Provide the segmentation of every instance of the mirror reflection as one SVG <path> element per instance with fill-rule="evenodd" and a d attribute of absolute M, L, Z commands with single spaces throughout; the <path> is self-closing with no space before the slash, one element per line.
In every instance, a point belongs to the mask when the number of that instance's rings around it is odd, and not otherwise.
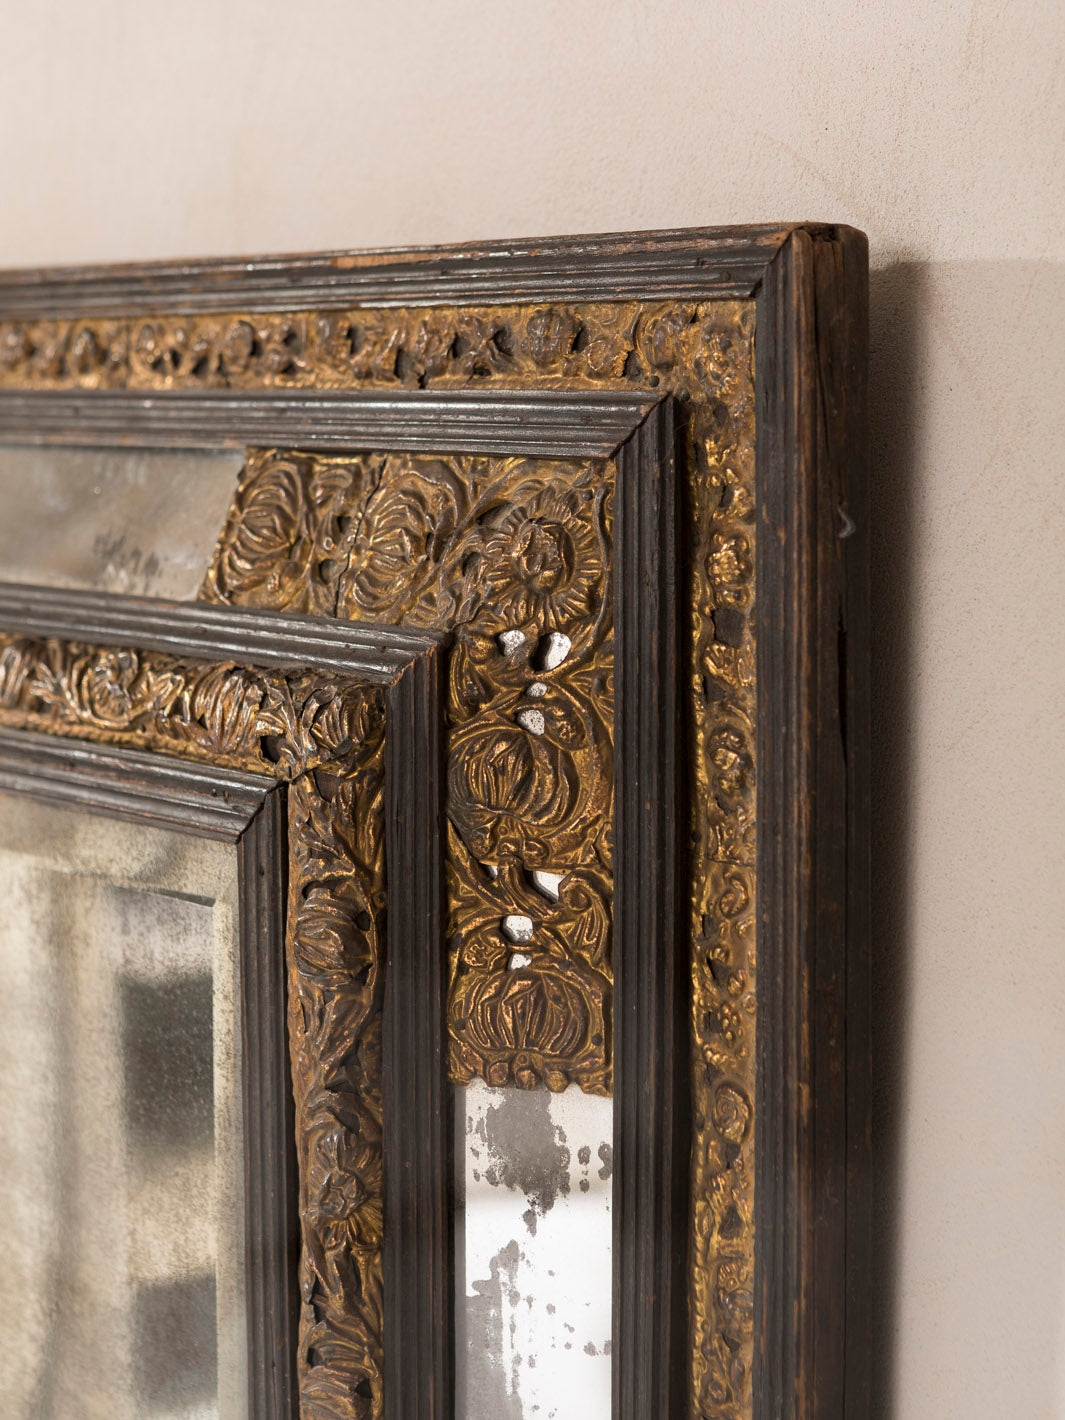
<path fill-rule="evenodd" d="M 455 1090 L 456 1149 L 456 1415 L 466 1420 L 573 1420 L 611 1420 L 611 1228 L 613 1100 L 584 1094 L 576 1083 L 557 1095 L 544 1089 L 494 1088 L 476 1080 Z"/>
<path fill-rule="evenodd" d="M 9 1420 L 232 1420 L 245 1414 L 238 1051 L 235 1015 L 237 958 L 236 853 L 232 846 L 47 806 L 0 793 L 0 869 L 6 890 L 0 925 L 0 1138 L 0 1331 L 7 1341 L 0 1376 L 0 1413 Z"/>
<path fill-rule="evenodd" d="M 0 580 L 185 600 L 194 598 L 206 573 L 238 479 L 243 457 L 239 450 L 182 451 L 117 448 L 26 447 L 0 444 Z"/>

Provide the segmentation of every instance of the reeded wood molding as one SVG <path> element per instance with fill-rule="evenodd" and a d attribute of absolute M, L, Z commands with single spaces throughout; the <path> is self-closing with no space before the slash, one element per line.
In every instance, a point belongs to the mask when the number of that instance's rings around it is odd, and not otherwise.
<path fill-rule="evenodd" d="M 444 824 L 442 737 L 445 673 L 439 654 L 429 654 L 413 663 L 395 685 L 389 700 L 386 779 L 391 807 L 388 824 L 389 943 L 383 1038 L 385 1200 L 384 1281 L 385 1420 L 447 1420 L 452 1414 L 454 1260 L 452 1246 L 451 1088 L 448 1081 L 445 1016 L 448 943 L 442 914 Z"/>
<path fill-rule="evenodd" d="M 275 785 L 239 842 L 239 869 L 243 1118 L 258 1125 L 245 1133 L 245 1273 L 254 1324 L 249 1325 L 249 1415 L 269 1420 L 295 1420 L 298 1410 L 298 1377 L 295 1363 L 299 1332 L 299 1298 L 293 1283 L 299 1264 L 298 1170 L 294 1142 L 297 1136 L 285 1017 L 286 968 L 285 953 L 288 850 L 286 824 L 286 785 Z"/>
<path fill-rule="evenodd" d="M 612 1211 L 614 1264 L 613 1412 L 616 1420 L 684 1414 L 690 1387 L 686 1364 L 688 1195 L 691 1128 L 689 1092 L 686 849 L 688 834 L 684 728 L 681 698 L 683 668 L 678 543 L 680 510 L 673 406 L 665 401 L 641 424 L 619 454 L 616 515 L 615 652 L 615 746 L 617 771 L 615 825 L 615 1167 Z"/>
<path fill-rule="evenodd" d="M 427 652 L 440 643 L 440 634 L 395 628 L 377 629 L 309 617 L 195 603 L 179 604 L 159 599 L 0 582 L 0 627 L 30 636 L 60 636 L 66 640 L 157 651 L 178 657 L 209 658 L 281 670 L 304 666 L 330 674 L 356 677 L 371 684 L 391 684 L 415 656 Z"/>
<path fill-rule="evenodd" d="M 867 532 L 864 517 L 867 242 L 849 228 L 828 239 L 796 232 L 767 273 L 758 307 L 758 691 L 759 947 L 756 1237 L 756 1420 L 858 1420 L 868 1414 L 868 1238 L 871 1165 L 868 1126 L 869 1055 L 868 660 Z"/>
<path fill-rule="evenodd" d="M 275 788 L 275 780 L 262 775 L 171 759 L 132 750 L 115 750 L 14 729 L 0 728 L 0 778 L 6 788 L 44 801 L 224 841 L 237 842 L 261 807 L 266 794 Z"/>
<path fill-rule="evenodd" d="M 442 393 L 401 389 L 387 395 L 362 390 L 321 392 L 178 390 L 159 395 L 130 391 L 0 391 L 0 438 L 24 443 L 200 447 L 222 444 L 350 453 L 366 450 L 490 453 L 566 458 L 609 457 L 656 401 L 656 395 L 597 391 L 568 395 L 563 402 L 552 391 L 503 391 L 487 396 L 464 390 Z"/>
<path fill-rule="evenodd" d="M 251 308 L 258 310 L 323 310 L 356 305 L 498 304 L 657 298 L 705 299 L 749 296 L 755 290 L 765 268 L 794 226 L 783 224 L 737 228 L 714 228 L 492 242 L 473 245 L 247 259 L 222 259 L 0 271 L 0 318 L 126 314 L 163 309 L 178 312 Z"/>

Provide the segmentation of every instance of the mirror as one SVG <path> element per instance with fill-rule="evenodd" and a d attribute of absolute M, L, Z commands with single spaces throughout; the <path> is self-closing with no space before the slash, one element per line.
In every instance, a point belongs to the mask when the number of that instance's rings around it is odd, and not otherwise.
<path fill-rule="evenodd" d="M 0 1372 L 0 1410 L 5 1416 L 95 1420 L 231 1420 L 247 1414 L 237 938 L 237 851 L 229 844 L 76 812 L 5 793 L 0 794 L 0 868 L 6 888 L 5 912 L 0 917 L 0 997 L 6 1005 L 0 1035 L 0 1332 L 5 1338 L 5 1360 Z"/>
<path fill-rule="evenodd" d="M 506 1420 L 578 1414 L 585 1420 L 611 1420 L 612 1285 L 611 1206 L 613 1162 L 613 1100 L 585 1093 L 574 1083 L 563 1092 L 490 1086 L 475 1081 L 454 1091 L 456 1179 L 456 1414 L 467 1420 Z"/>
<path fill-rule="evenodd" d="M 242 466 L 242 452 L 234 449 L 180 451 L 132 448 L 20 446 L 0 443 L 0 580 L 187 600 L 194 598 L 205 575 Z"/>

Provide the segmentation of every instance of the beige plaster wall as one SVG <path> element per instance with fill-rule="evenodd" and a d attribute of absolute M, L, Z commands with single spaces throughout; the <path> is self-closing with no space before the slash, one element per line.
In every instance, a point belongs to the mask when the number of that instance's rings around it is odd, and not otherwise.
<path fill-rule="evenodd" d="M 166 7 L 122 0 L 0 5 L 0 264 L 314 248 L 813 217 L 863 226 L 872 241 L 876 576 L 878 1017 L 881 1276 L 885 1412 L 902 1420 L 1037 1420 L 1065 1416 L 1065 814 L 1063 799 L 1065 552 L 1063 329 L 1065 302 L 1063 15 L 1059 0 L 951 3 L 566 0 L 521 3 L 193 0 Z"/>

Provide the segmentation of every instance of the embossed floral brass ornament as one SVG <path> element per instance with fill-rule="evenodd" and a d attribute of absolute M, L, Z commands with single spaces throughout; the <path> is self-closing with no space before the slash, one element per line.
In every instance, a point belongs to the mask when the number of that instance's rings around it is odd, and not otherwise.
<path fill-rule="evenodd" d="M 0 281 L 0 391 L 180 392 L 463 391 L 641 392 L 674 408 L 682 511 L 678 576 L 685 634 L 680 677 L 687 756 L 678 793 L 691 817 L 683 870 L 688 918 L 684 1011 L 691 1053 L 677 1070 L 690 1097 L 686 1317 L 670 1317 L 670 1335 L 685 1335 L 684 1405 L 703 1420 L 842 1415 L 842 1356 L 813 1339 L 812 1296 L 848 1321 L 851 1350 L 860 1357 L 862 1189 L 868 1164 L 861 1036 L 865 955 L 859 821 L 863 643 L 840 655 L 849 628 L 862 641 L 861 538 L 839 552 L 837 506 L 860 519 L 865 245 L 847 229 L 802 227 L 601 239 L 295 261 L 288 278 L 271 263 L 145 269 L 115 295 L 105 272 L 46 277 L 43 292 Z M 516 456 L 505 443 L 476 454 L 441 447 L 317 449 L 247 439 L 244 469 L 201 596 L 205 602 L 447 632 L 447 1062 L 452 1080 L 611 1093 L 615 1071 L 614 834 L 624 767 L 615 761 L 618 464 L 610 455 Z M 304 1202 L 303 1415 L 341 1420 L 382 1415 L 380 1144 L 372 1030 L 357 1057 L 359 1128 L 309 1135 L 306 1175 L 321 1182 Z M 314 872 L 297 883 L 303 959 L 328 980 L 348 881 L 340 864 L 313 856 Z M 146 687 L 145 668 L 119 656 L 83 674 L 66 723 L 119 727 Z M 646 1378 L 615 1371 L 618 1420 L 680 1413 L 673 1352 Z M 310 780 L 291 797 L 296 840 L 314 842 Z M 505 924 L 517 916 L 533 924 L 519 964 Z M 12 707 L 39 682 L 14 660 Z M 848 1416 L 861 1414 L 861 1366 L 852 1362 Z M 357 1259 L 354 1291 L 330 1267 L 338 1255 Z M 163 703 L 183 705 L 160 662 Z M 297 1097 L 313 1091 L 297 1052 Z M 343 843 L 343 805 L 331 832 Z"/>
<path fill-rule="evenodd" d="M 451 1062 L 454 1078 L 564 1086 L 573 1080 L 602 1093 L 609 1089 L 609 1046 L 604 1004 L 610 981 L 610 817 L 612 806 L 611 598 L 608 573 L 610 469 L 528 460 L 361 459 L 347 465 L 258 451 L 249 456 L 232 516 L 204 590 L 210 600 L 317 612 L 332 604 L 341 616 L 455 631 L 450 667 L 448 804 L 451 827 L 452 939 L 459 944 L 452 967 Z M 537 924 L 537 958 L 529 971 L 507 971 L 511 947 L 500 928 L 504 917 L 527 911 Z M 549 870 L 564 877 L 556 898 L 530 885 L 533 870 Z M 552 632 L 567 634 L 567 655 L 551 666 L 543 645 Z"/>
<path fill-rule="evenodd" d="M 453 763 L 449 772 L 451 935 L 456 944 L 450 1001 L 451 1068 L 455 1078 L 565 1087 L 572 1079 L 597 1092 L 609 1091 L 611 725 L 610 469 L 570 470 L 521 460 L 362 460 L 353 465 L 343 505 L 312 493 L 326 481 L 315 460 L 303 460 L 299 497 L 279 484 L 278 455 L 263 451 L 248 460 L 236 514 L 223 538 L 205 594 L 245 603 L 322 611 L 334 596 L 337 615 L 456 630 L 450 678 Z M 694 804 L 692 876 L 695 1230 L 692 1265 L 695 1384 L 706 1396 L 749 1396 L 753 1267 L 753 1129 L 725 1156 L 719 1149 L 704 1078 L 723 1074 L 753 1114 L 754 1050 L 753 910 L 754 898 L 753 728 L 754 415 L 751 311 L 738 301 L 702 305 L 368 313 L 362 317 L 362 356 L 348 377 L 377 382 L 472 379 L 463 344 L 471 324 L 508 333 L 479 377 L 504 369 L 522 384 L 565 374 L 578 388 L 616 369 L 621 383 L 665 382 L 689 400 L 691 629 Z M 513 912 L 532 916 L 550 966 L 509 973 L 501 920 Z M 418 349 L 440 351 L 427 365 L 367 360 L 374 334 L 393 320 Z M 549 631 L 565 632 L 574 648 L 556 670 L 540 672 L 533 658 Z M 528 886 L 528 869 L 546 867 L 565 876 L 557 904 Z M 725 869 L 744 881 L 744 914 L 727 914 L 721 907 Z M 535 736 L 516 718 L 530 705 L 556 720 L 557 731 Z M 487 756 L 494 764 L 479 798 L 470 776 Z M 550 574 L 530 592 L 529 556 Z M 510 654 L 497 639 L 509 631 L 521 635 Z M 239 558 L 241 583 L 231 586 L 226 568 Z M 339 371 L 311 363 L 320 377 L 336 379 Z M 292 566 L 304 568 L 302 582 L 285 580 Z M 259 523 L 271 533 L 259 552 Z"/>

